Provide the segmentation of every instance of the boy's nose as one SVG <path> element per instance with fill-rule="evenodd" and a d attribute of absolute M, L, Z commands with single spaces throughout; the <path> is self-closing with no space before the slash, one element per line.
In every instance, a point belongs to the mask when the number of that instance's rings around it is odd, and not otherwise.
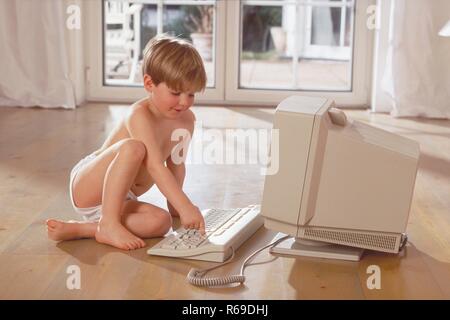
<path fill-rule="evenodd" d="M 188 107 L 189 105 L 188 98 L 186 97 L 181 96 L 179 101 L 179 105 L 183 107 L 184 108 Z"/>

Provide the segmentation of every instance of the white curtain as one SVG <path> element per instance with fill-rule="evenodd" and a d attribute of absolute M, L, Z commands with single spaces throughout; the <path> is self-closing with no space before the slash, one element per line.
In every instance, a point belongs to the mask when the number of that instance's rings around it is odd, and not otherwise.
<path fill-rule="evenodd" d="M 389 98 L 392 109 L 391 114 L 396 117 L 415 116 L 434 118 L 450 118 L 450 38 L 438 36 L 440 30 L 450 18 L 450 0 L 396 0 L 391 2 L 390 28 L 385 68 L 381 83 L 381 87 Z"/>
<path fill-rule="evenodd" d="M 74 85 L 69 76 L 69 68 L 70 64 L 67 44 L 65 37 L 65 6 L 63 1 L 47 0 L 0 0 L 0 106 L 18 106 L 29 107 L 33 106 L 75 108 L 76 104 Z"/>

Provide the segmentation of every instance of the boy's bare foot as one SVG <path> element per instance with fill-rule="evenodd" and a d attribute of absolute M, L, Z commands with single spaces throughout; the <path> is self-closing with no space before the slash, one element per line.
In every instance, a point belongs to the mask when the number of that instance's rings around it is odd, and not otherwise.
<path fill-rule="evenodd" d="M 132 250 L 142 248 L 146 246 L 145 242 L 141 239 L 130 232 L 124 226 L 119 223 L 107 223 L 100 221 L 98 225 L 97 232 L 95 233 L 95 237 L 98 242 L 106 244 L 111 245 L 120 249 L 127 250 Z"/>
<path fill-rule="evenodd" d="M 57 241 L 70 240 L 84 238 L 90 238 L 95 237 L 96 223 L 86 223 L 74 221 L 65 222 L 54 219 L 49 219 L 46 221 L 47 227 L 48 237 L 53 240 Z"/>

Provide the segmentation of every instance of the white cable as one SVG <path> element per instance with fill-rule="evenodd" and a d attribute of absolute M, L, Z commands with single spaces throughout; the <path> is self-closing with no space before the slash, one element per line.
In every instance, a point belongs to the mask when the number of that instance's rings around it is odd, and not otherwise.
<path fill-rule="evenodd" d="M 230 247 L 232 253 L 230 257 L 224 262 L 216 266 L 208 268 L 202 269 L 198 269 L 192 268 L 188 274 L 187 277 L 188 282 L 194 285 L 203 287 L 218 286 L 234 283 L 243 283 L 245 280 L 245 276 L 241 275 L 234 275 L 222 277 L 206 278 L 202 278 L 206 273 L 212 270 L 222 266 L 232 261 L 234 257 L 235 253 L 234 248 Z"/>
<path fill-rule="evenodd" d="M 239 283 L 241 284 L 245 282 L 244 270 L 251 258 L 261 251 L 269 247 L 274 246 L 283 241 L 291 237 L 289 236 L 285 236 L 257 250 L 250 255 L 244 262 L 241 268 L 241 271 L 239 275 L 231 275 L 222 277 L 204 278 L 203 277 L 206 273 L 212 270 L 227 264 L 233 260 L 235 254 L 234 247 L 229 247 L 232 251 L 231 257 L 224 262 L 216 266 L 208 268 L 202 269 L 198 269 L 192 268 L 188 274 L 187 277 L 188 282 L 196 286 L 206 287 L 221 286 L 234 283 Z"/>

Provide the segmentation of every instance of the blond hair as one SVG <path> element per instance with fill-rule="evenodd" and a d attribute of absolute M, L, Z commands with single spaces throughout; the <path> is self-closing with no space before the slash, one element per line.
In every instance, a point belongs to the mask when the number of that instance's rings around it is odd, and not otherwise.
<path fill-rule="evenodd" d="M 143 52 L 143 64 L 142 69 L 143 75 L 147 74 L 151 77 L 154 84 L 157 85 L 164 81 L 168 87 L 174 90 L 185 92 L 189 91 L 196 92 L 205 90 L 206 84 L 206 72 L 201 57 L 192 44 L 185 40 L 178 38 L 169 36 L 165 34 L 161 34 L 151 39 L 147 44 Z"/>

